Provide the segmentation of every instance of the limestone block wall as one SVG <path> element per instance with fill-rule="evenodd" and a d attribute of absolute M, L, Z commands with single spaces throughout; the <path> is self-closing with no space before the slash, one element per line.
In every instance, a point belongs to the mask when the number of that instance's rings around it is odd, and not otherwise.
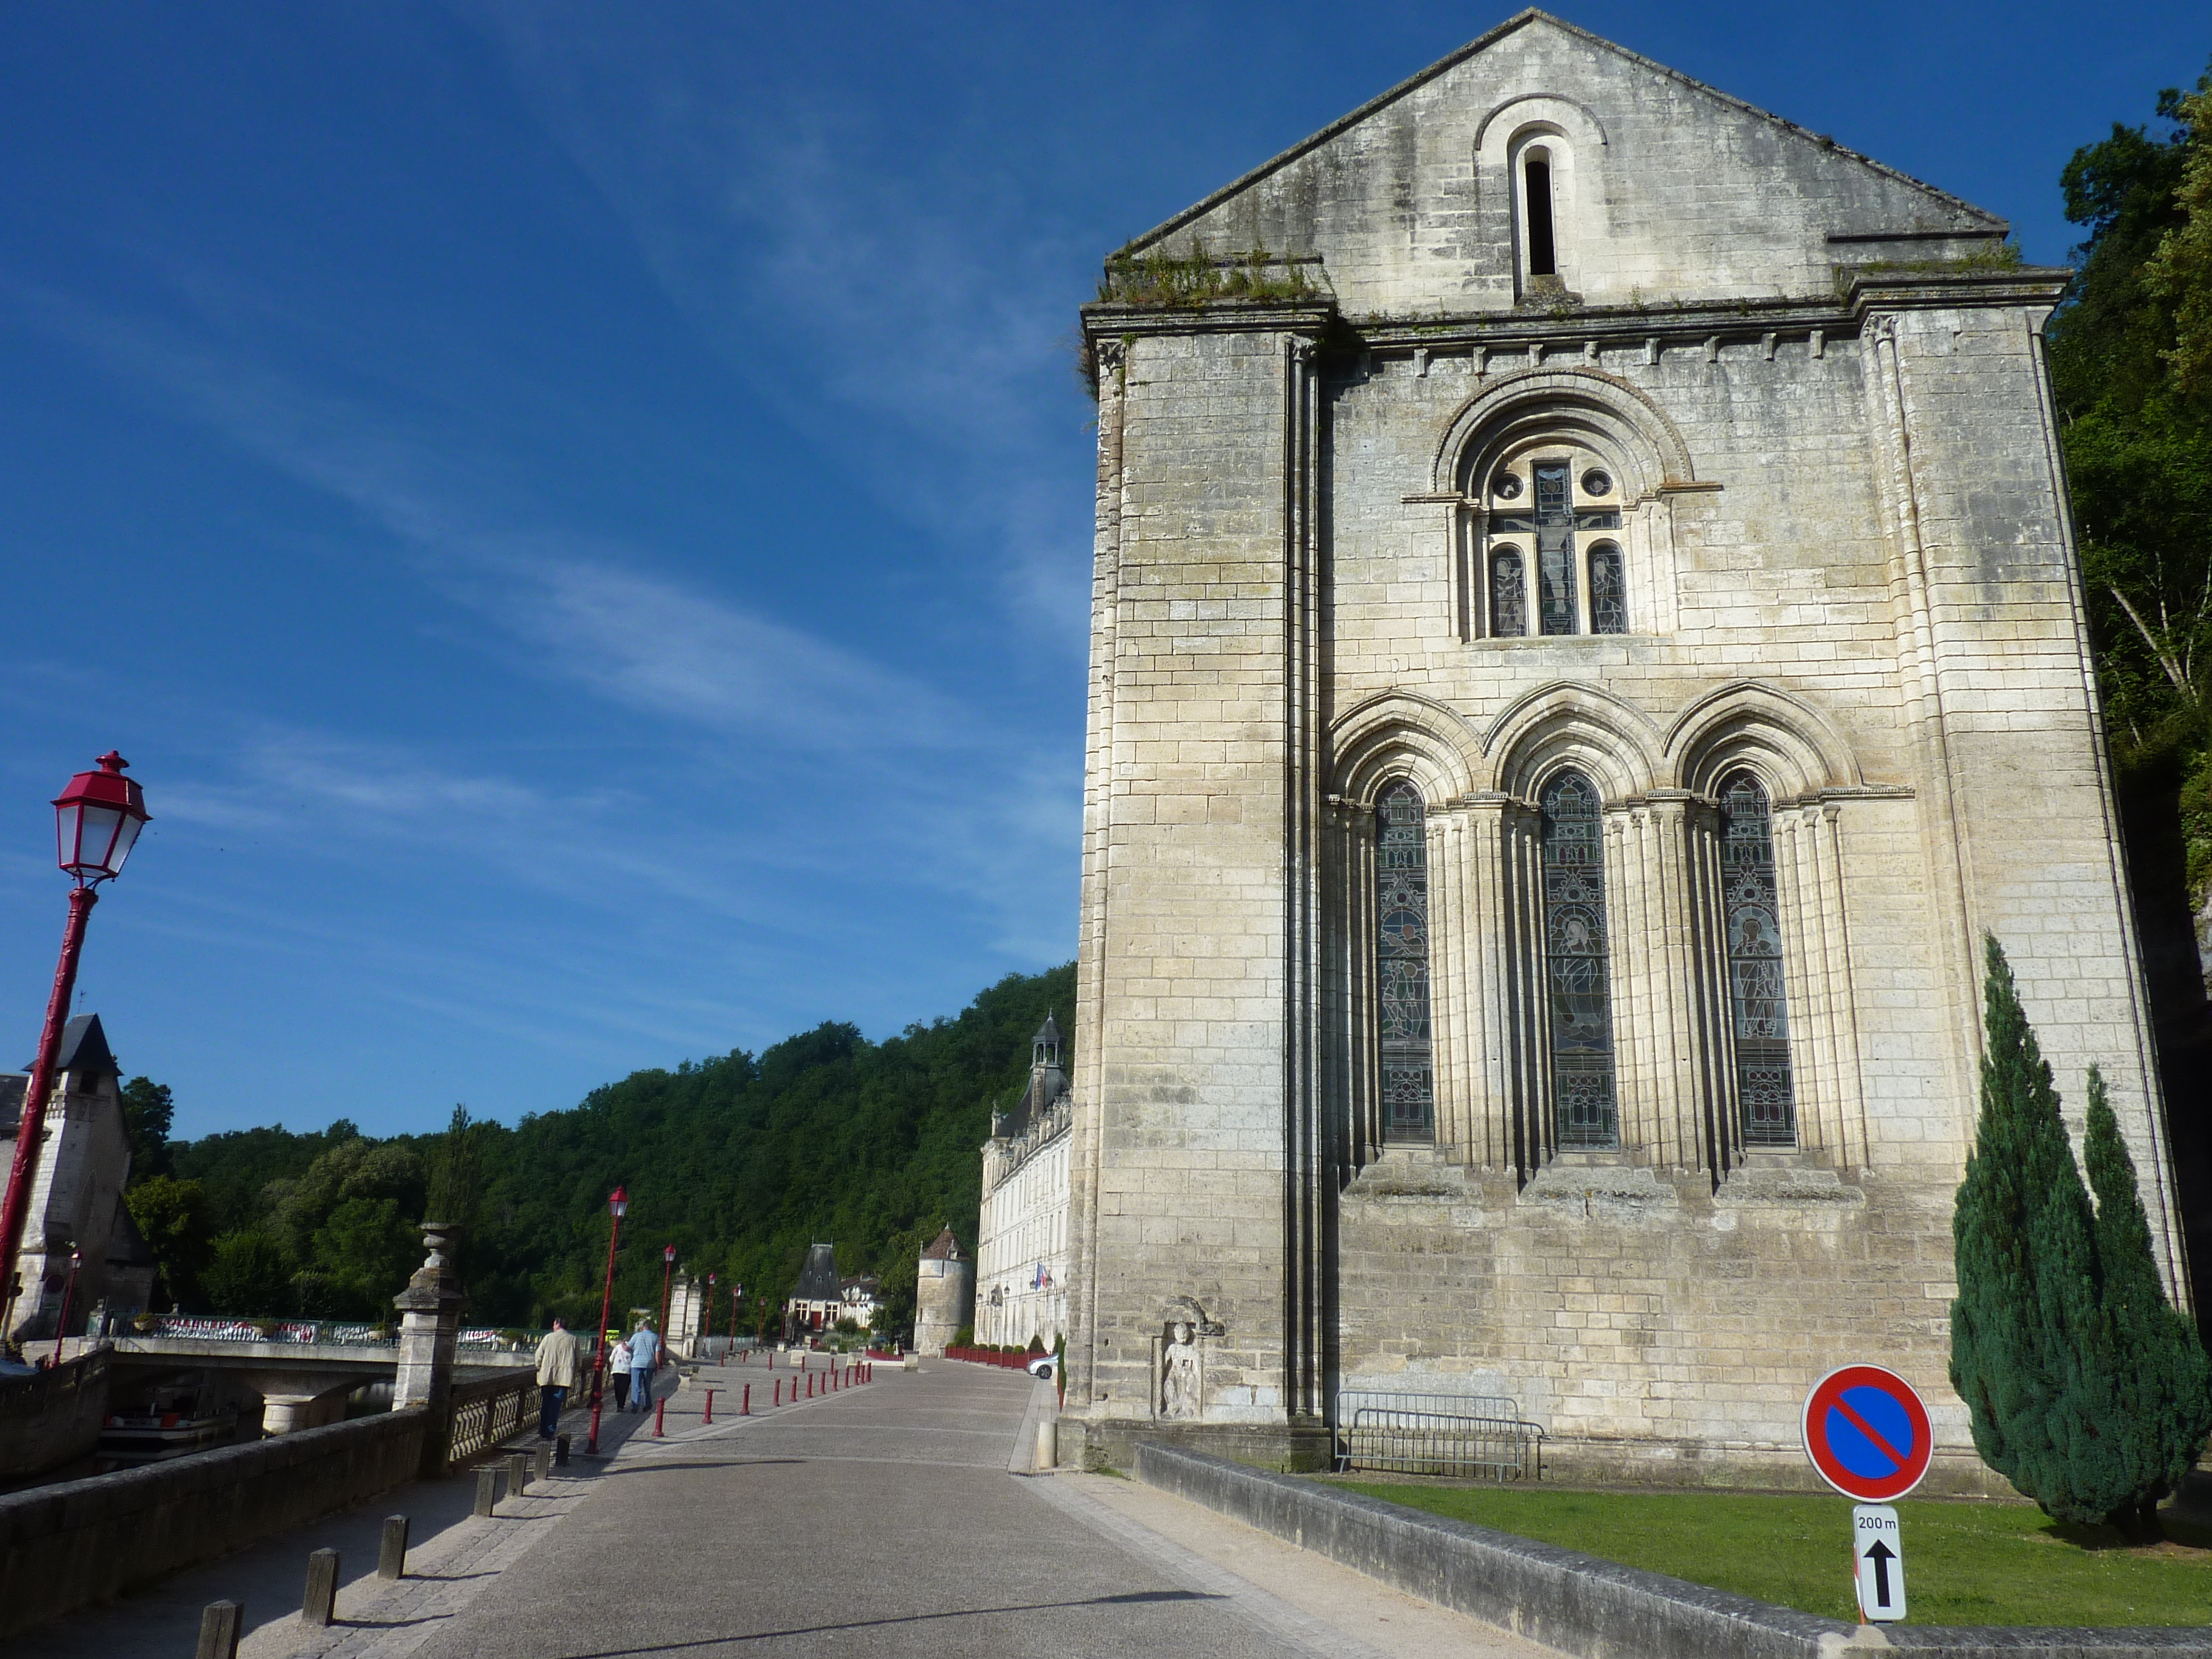
<path fill-rule="evenodd" d="M 2109 1079 L 2172 1288 L 2185 1295 L 2168 1163 L 2038 335 L 2064 275 L 1960 258 L 2002 233 L 2002 222 L 1549 18 L 1529 13 L 1161 228 L 1139 251 L 1268 246 L 1313 279 L 1307 299 L 1088 307 L 1085 334 L 1100 368 L 1099 466 L 1071 1176 L 1070 1431 L 1081 1449 L 1165 1432 L 1296 1454 L 1350 1385 L 1506 1395 L 1586 1461 L 1781 1480 L 1797 1402 L 1822 1370 L 1856 1359 L 1893 1364 L 1925 1389 L 1954 1485 L 1972 1486 L 1964 1414 L 1946 1388 L 1951 1202 L 1974 1128 L 1983 933 L 2000 939 L 2077 1127 L 2090 1064 Z M 1568 769 L 1595 794 L 1614 1141 L 1571 1147 L 1559 1131 L 1551 927 L 1540 800 Z M 1430 1127 L 1385 1110 L 1380 1048 L 1376 802 L 1409 785 L 1419 803 Z M 1751 1123 L 1741 1061 L 1771 1051 L 1737 1002 L 1721 800 L 1732 777 L 1751 779 L 1767 825 L 1793 1121 Z M 1535 551 L 1528 502 L 1496 481 L 1572 456 L 1577 503 L 1620 556 L 1622 629 L 1595 632 L 1591 564 L 1571 634 L 1515 628 L 1493 558 Z M 1560 216 L 1556 280 L 1530 285 L 1518 158 L 1546 144 Z"/>
<path fill-rule="evenodd" d="M 1284 1191 L 1294 1152 L 1285 1145 L 1285 1094 L 1294 1092 L 1286 933 L 1303 903 L 1304 873 L 1283 853 L 1311 827 L 1296 776 L 1312 748 L 1310 647 L 1294 637 L 1312 605 L 1297 447 L 1310 422 L 1310 353 L 1276 332 L 1235 330 L 1144 338 L 1113 367 L 1107 411 L 1120 454 L 1109 623 L 1098 644 L 1093 698 L 1110 700 L 1110 716 L 1094 713 L 1086 903 L 1111 911 L 1112 925 L 1096 943 L 1073 1047 L 1091 1092 L 1091 1118 L 1075 1147 L 1076 1278 L 1090 1301 L 1084 1387 L 1108 1415 L 1145 1418 L 1153 1410 L 1162 1296 L 1190 1296 L 1224 1331 L 1209 1358 L 1212 1396 L 1223 1419 L 1279 1419 L 1286 1407 L 1286 1275 Z"/>

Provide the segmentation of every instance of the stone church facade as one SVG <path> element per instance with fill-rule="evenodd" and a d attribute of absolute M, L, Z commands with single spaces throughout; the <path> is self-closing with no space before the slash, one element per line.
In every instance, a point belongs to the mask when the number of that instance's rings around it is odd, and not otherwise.
<path fill-rule="evenodd" d="M 1130 245 L 1083 321 L 1100 394 L 1097 522 L 1072 1148 L 1069 1437 L 1094 1461 L 1155 1433 L 1310 1462 L 1342 1389 L 1507 1397 L 1549 1434 L 1549 1463 L 1639 1479 L 1796 1480 L 1798 1408 L 1819 1375 L 1851 1359 L 1893 1366 L 1930 1399 L 1940 1443 L 1936 1488 L 1983 1479 L 1947 1373 L 1952 1200 L 1975 1124 L 1982 934 L 2005 948 L 2077 1131 L 2089 1063 L 2108 1077 L 2171 1280 L 2184 1288 L 2172 1182 L 2039 334 L 2066 275 L 2014 263 L 1993 216 L 1539 12 L 1525 13 Z"/>

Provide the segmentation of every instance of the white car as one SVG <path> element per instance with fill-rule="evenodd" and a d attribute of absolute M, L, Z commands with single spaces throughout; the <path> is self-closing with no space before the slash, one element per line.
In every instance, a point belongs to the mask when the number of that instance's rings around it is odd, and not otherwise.
<path fill-rule="evenodd" d="M 1029 1374 L 1042 1380 L 1052 1381 L 1055 1378 L 1060 1361 L 1060 1355 L 1047 1353 L 1029 1360 L 1025 1367 Z"/>

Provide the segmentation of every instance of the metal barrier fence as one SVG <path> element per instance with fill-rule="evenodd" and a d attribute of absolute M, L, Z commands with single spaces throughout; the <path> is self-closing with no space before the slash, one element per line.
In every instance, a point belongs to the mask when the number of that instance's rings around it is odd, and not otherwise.
<path fill-rule="evenodd" d="M 1346 1390 L 1337 1395 L 1334 1435 L 1336 1469 L 1513 1480 L 1541 1479 L 1541 1427 L 1519 1419 L 1516 1402 L 1505 1397 L 1405 1395 Z"/>
<path fill-rule="evenodd" d="M 458 1468 L 467 1461 L 495 1449 L 536 1424 L 540 1396 L 535 1370 L 456 1382 L 451 1390 L 447 1461 L 448 1468 Z"/>
<path fill-rule="evenodd" d="M 117 1323 L 109 1334 L 116 1336 L 168 1337 L 204 1340 L 394 1348 L 399 1340 L 397 1327 L 346 1322 L 164 1315 L 150 1315 Z M 544 1332 L 499 1330 L 483 1327 L 459 1331 L 455 1342 L 459 1350 L 517 1351 L 533 1346 Z"/>

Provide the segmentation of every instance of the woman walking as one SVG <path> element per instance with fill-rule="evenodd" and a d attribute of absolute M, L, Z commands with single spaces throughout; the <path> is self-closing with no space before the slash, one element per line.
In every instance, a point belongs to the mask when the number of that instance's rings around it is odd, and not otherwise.
<path fill-rule="evenodd" d="M 626 1409 L 630 1378 L 631 1358 L 629 1340 L 625 1337 L 617 1342 L 611 1353 L 609 1363 L 611 1371 L 618 1413 Z"/>

